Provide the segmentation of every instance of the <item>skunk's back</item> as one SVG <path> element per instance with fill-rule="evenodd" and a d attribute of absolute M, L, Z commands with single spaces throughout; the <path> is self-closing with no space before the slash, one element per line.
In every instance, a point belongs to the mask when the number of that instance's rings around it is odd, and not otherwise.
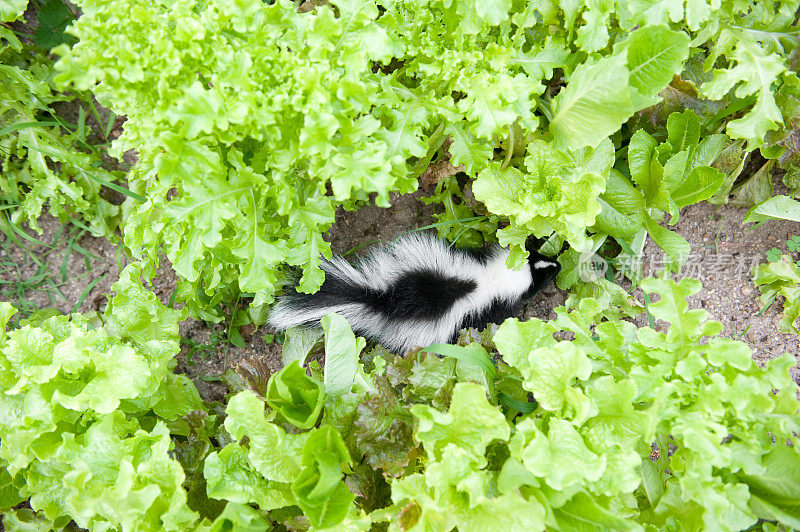
<path fill-rule="evenodd" d="M 292 287 L 287 287 L 285 296 L 279 298 L 268 319 L 270 325 L 280 330 L 292 327 L 317 325 L 322 317 L 335 311 L 345 317 L 356 333 L 375 339 L 389 349 L 404 351 L 413 347 L 450 341 L 456 332 L 466 324 L 477 323 L 488 315 L 508 315 L 531 284 L 530 270 L 513 271 L 504 267 L 508 252 L 498 246 L 491 246 L 479 251 L 472 251 L 450 248 L 431 233 L 412 233 L 401 237 L 388 245 L 376 248 L 365 257 L 351 265 L 340 256 L 320 264 L 326 275 L 322 288 L 314 294 L 300 294 Z"/>

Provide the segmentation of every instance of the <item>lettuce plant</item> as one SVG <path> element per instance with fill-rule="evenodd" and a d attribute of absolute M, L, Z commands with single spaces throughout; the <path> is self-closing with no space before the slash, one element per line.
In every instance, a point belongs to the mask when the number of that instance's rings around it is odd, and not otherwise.
<path fill-rule="evenodd" d="M 708 167 L 719 152 L 722 131 L 773 157 L 786 147 L 799 83 L 787 60 L 797 44 L 790 38 L 795 2 L 676 5 L 655 9 L 641 5 L 489 2 L 437 2 L 340 0 L 302 12 L 284 0 L 270 4 L 185 0 L 82 2 L 83 16 L 68 30 L 79 43 L 59 48 L 57 81 L 66 87 L 92 90 L 101 102 L 130 119 L 113 150 L 138 149 L 141 161 L 131 174 L 131 187 L 147 200 L 134 206 L 124 231 L 126 246 L 146 258 L 150 275 L 162 249 L 181 278 L 178 300 L 186 302 L 193 315 L 212 320 L 222 319 L 219 303 L 251 296 L 250 318 L 260 324 L 286 264 L 302 267 L 301 291 L 314 291 L 323 282 L 318 260 L 331 252 L 321 234 L 332 225 L 335 207 L 355 208 L 373 193 L 377 204 L 387 206 L 389 191 L 413 191 L 416 179 L 449 138 L 450 160 L 475 178 L 473 191 L 492 217 L 469 242 L 497 239 L 513 248 L 512 264 L 520 263 L 526 252 L 521 244 L 529 234 L 569 242 L 578 250 L 595 250 L 603 238 L 591 238 L 587 230 L 630 240 L 634 218 L 674 258 L 686 251 L 685 242 L 660 226 L 655 209 L 675 215 L 681 206 L 709 197 L 720 186 L 719 175 Z M 687 94 L 732 105 L 739 114 L 706 113 L 680 146 L 672 136 L 667 151 L 659 144 L 658 166 L 621 178 L 611 170 L 638 149 L 650 152 L 649 141 L 627 129 L 626 122 L 660 106 L 672 106 Z M 661 121 L 647 126 L 660 136 L 674 127 Z M 437 196 L 447 203 L 462 192 L 446 188 Z M 465 214 L 452 207 L 442 221 Z"/>
<path fill-rule="evenodd" d="M 55 92 L 51 85 L 53 62 L 30 42 L 22 41 L 7 27 L 0 25 L 0 164 L 3 169 L 0 186 L 4 204 L 12 208 L 8 219 L 15 224 L 27 223 L 29 227 L 40 232 L 37 220 L 44 208 L 63 222 L 73 220 L 96 236 L 113 237 L 121 218 L 121 208 L 100 195 L 103 184 L 120 189 L 114 183 L 122 174 L 101 169 L 102 161 L 98 149 L 86 142 L 85 114 L 82 124 L 70 124 L 58 116 L 53 104 L 70 101 L 75 97 Z M 5 6 L 0 16 L 2 22 L 14 21 L 21 17 L 27 2 Z"/>
<path fill-rule="evenodd" d="M 722 326 L 685 302 L 701 288 L 696 280 L 645 279 L 640 285 L 654 298 L 649 307 L 659 330 L 616 319 L 595 299 L 587 296 L 573 309 L 559 308 L 556 321 L 507 321 L 495 330 L 465 332 L 456 346 L 431 346 L 430 351 L 398 356 L 376 347 L 361 355 L 363 344 L 338 315 L 326 318 L 324 372 L 312 361 L 309 375 L 295 362 L 269 377 L 269 383 L 242 381 L 223 408 L 203 404 L 189 381 L 168 371 L 178 346 L 176 321 L 183 313 L 162 307 L 136 280 L 141 270 L 131 266 L 114 288 L 118 292 L 99 327 L 80 315 L 33 321 L 2 336 L 0 366 L 2 394 L 0 503 L 6 511 L 27 498 L 32 509 L 17 508 L 5 515 L 8 526 L 61 527 L 71 520 L 83 527 L 149 530 L 219 530 L 233 525 L 263 527 L 265 522 L 302 530 L 325 528 L 367 530 L 388 522 L 390 529 L 439 530 L 478 528 L 672 530 L 768 528 L 769 522 L 796 528 L 800 523 L 797 386 L 787 373 L 795 359 L 787 354 L 759 368 L 745 343 L 717 337 Z M 293 336 L 296 352 L 311 349 L 304 338 Z M 2 316 L 6 322 L 14 310 L 5 303 Z"/>
<path fill-rule="evenodd" d="M 658 330 L 603 318 L 604 310 L 595 298 L 586 298 L 573 310 L 560 309 L 552 322 L 508 320 L 495 331 L 478 335 L 468 330 L 457 346 L 431 347 L 450 355 L 443 359 L 423 352 L 400 358 L 378 348 L 363 355 L 357 369 L 346 374 L 352 387 L 327 397 L 320 426 L 298 433 L 254 391 L 241 391 L 230 400 L 225 426 L 236 441 L 209 456 L 205 464 L 210 496 L 259 505 L 271 518 L 298 526 L 334 526 L 362 531 L 387 520 L 391 529 L 422 530 L 524 527 L 534 530 L 583 528 L 638 530 L 739 530 L 772 521 L 791 527 L 800 525 L 800 495 L 795 488 L 800 467 L 796 438 L 800 423 L 797 389 L 788 372 L 795 360 L 787 354 L 759 368 L 745 344 L 715 336 L 722 330 L 703 310 L 689 309 L 685 299 L 700 289 L 697 280 L 648 279 L 641 286 L 653 295 L 650 311 L 663 327 Z M 352 331 L 333 317 L 327 335 L 353 339 L 349 352 L 339 351 L 333 358 L 356 358 L 358 351 Z M 313 378 L 294 374 L 294 364 L 271 378 L 287 383 Z M 572 333 L 573 341 L 556 340 L 554 333 Z M 488 352 L 496 350 L 502 359 L 493 362 Z"/>
<path fill-rule="evenodd" d="M 113 288 L 117 293 L 101 320 L 106 324 L 99 327 L 82 315 L 52 317 L 3 333 L 0 348 L 0 459 L 5 467 L 1 503 L 6 510 L 25 498 L 49 527 L 62 527 L 72 520 L 82 527 L 96 529 L 181 530 L 195 522 L 197 515 L 187 507 L 183 468 L 169 455 L 172 443 L 167 426 L 189 411 L 204 408 L 193 384 L 185 377 L 173 374 L 174 356 L 179 349 L 177 322 L 184 313 L 165 308 L 138 280 L 141 270 L 129 265 Z M 15 311 L 9 303 L 0 304 L 4 328 Z"/>
<path fill-rule="evenodd" d="M 402 45 L 374 20 L 380 15 L 377 5 L 358 1 L 323 7 L 310 14 L 299 14 L 291 2 L 240 4 L 190 1 L 143 3 L 133 0 L 116 3 L 85 3 L 84 14 L 71 30 L 80 40 L 60 61 L 58 79 L 74 87 L 93 89 L 101 101 L 129 118 L 123 137 L 116 144 L 117 150 L 136 147 L 141 158 L 131 177 L 132 186 L 148 199 L 133 209 L 125 230 L 125 242 L 136 255 L 144 254 L 153 264 L 162 247 L 182 279 L 178 294 L 195 314 L 207 319 L 220 319 L 216 305 L 244 293 L 254 296 L 250 314 L 258 323 L 276 287 L 279 263 L 302 266 L 301 291 L 316 291 L 324 278 L 318 266 L 321 255 L 330 256 L 330 246 L 321 236 L 333 223 L 335 206 L 366 199 L 373 192 L 379 204 L 387 206 L 389 190 L 408 192 L 416 186 L 406 159 L 427 153 L 428 113 L 406 113 L 406 96 L 378 70 L 402 50 Z"/>
<path fill-rule="evenodd" d="M 784 298 L 784 314 L 777 327 L 782 331 L 789 333 L 800 334 L 797 322 L 800 317 L 800 268 L 790 255 L 779 255 L 777 260 L 762 264 L 756 267 L 753 273 L 755 283 L 761 292 L 761 301 L 765 304 L 772 304 L 776 297 L 780 296 Z"/>

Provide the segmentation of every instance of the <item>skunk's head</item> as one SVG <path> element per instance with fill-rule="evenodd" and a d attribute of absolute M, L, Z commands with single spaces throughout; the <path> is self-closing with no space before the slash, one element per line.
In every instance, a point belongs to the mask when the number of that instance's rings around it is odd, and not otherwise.
<path fill-rule="evenodd" d="M 538 242 L 532 242 L 525 247 L 529 253 L 528 263 L 532 277 L 532 283 L 530 287 L 523 297 L 527 298 L 532 296 L 554 279 L 561 269 L 559 262 L 554 258 L 549 258 L 535 251 L 534 247 L 538 247 Z"/>

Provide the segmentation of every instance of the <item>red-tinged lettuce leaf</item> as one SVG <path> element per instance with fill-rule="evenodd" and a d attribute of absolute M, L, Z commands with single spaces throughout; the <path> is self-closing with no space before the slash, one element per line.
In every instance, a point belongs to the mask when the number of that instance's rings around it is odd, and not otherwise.
<path fill-rule="evenodd" d="M 740 139 L 729 143 L 724 147 L 717 159 L 714 161 L 712 166 L 725 174 L 725 178 L 719 190 L 708 201 L 715 204 L 727 203 L 729 194 L 735 183 L 741 174 L 748 159 L 748 154 L 744 149 L 745 140 Z"/>
<path fill-rule="evenodd" d="M 432 354 L 421 354 L 411 355 L 408 360 L 412 361 L 411 375 L 407 377 L 406 385 L 403 389 L 403 397 L 406 402 L 411 403 L 430 404 L 437 408 L 445 408 L 450 404 L 453 387 L 457 380 L 455 372 L 456 362 L 453 358 L 440 358 Z"/>
<path fill-rule="evenodd" d="M 380 510 L 391 504 L 391 487 L 386 478 L 380 470 L 376 470 L 366 463 L 362 463 L 355 466 L 352 472 L 345 475 L 345 483 L 349 490 L 356 496 L 355 505 L 360 508 L 369 513 L 375 510 Z M 377 515 L 369 517 L 377 517 Z"/>
<path fill-rule="evenodd" d="M 246 388 L 252 391 L 264 399 L 267 394 L 268 383 L 272 373 L 270 369 L 263 358 L 259 357 L 244 359 L 236 365 L 234 369 L 236 375 L 241 382 L 241 386 Z"/>
<path fill-rule="evenodd" d="M 193 510 L 198 512 L 202 518 L 208 518 L 213 519 L 218 516 L 225 506 L 224 502 L 210 499 L 207 494 L 207 484 L 203 473 L 203 469 L 206 456 L 210 453 L 214 446 L 211 440 L 212 436 L 218 439 L 222 439 L 219 434 L 220 429 L 219 416 L 210 416 L 204 411 L 195 411 L 183 417 L 189 428 L 188 434 L 183 438 L 174 438 L 174 457 L 181 465 L 186 475 L 184 484 L 187 494 L 187 505 Z"/>
<path fill-rule="evenodd" d="M 386 362 L 384 373 L 389 382 L 395 387 L 407 384 L 409 378 L 413 375 L 412 371 L 414 366 L 414 363 L 418 355 L 424 355 L 422 352 L 417 355 L 410 352 L 403 356 L 398 356 L 387 351 L 378 353 Z"/>
<path fill-rule="evenodd" d="M 359 405 L 363 400 L 363 396 L 355 393 L 347 393 L 335 396 L 329 396 L 326 400 L 324 410 L 324 414 L 320 424 L 329 426 L 337 431 L 346 443 L 348 451 L 353 459 L 357 462 L 361 460 L 363 452 L 356 444 L 355 438 L 353 436 L 356 429 L 355 421 L 357 417 L 357 409 Z"/>
<path fill-rule="evenodd" d="M 760 221 L 772 219 L 767 210 L 767 215 L 762 217 L 757 214 L 763 207 L 778 206 L 788 206 L 792 200 L 788 202 L 779 200 L 776 198 L 786 198 L 786 196 L 773 196 L 774 190 L 772 179 L 771 170 L 776 161 L 770 160 L 751 176 L 741 183 L 732 188 L 730 204 L 737 207 L 752 208 L 744 219 L 748 222 Z M 795 216 L 799 221 L 800 216 Z"/>
<path fill-rule="evenodd" d="M 404 474 L 409 463 L 419 452 L 413 437 L 413 418 L 408 405 L 402 403 L 401 398 L 384 378 L 378 377 L 376 382 L 379 393 L 366 397 L 358 406 L 358 412 L 355 421 L 356 428 L 354 435 L 359 448 L 364 454 L 364 459 L 368 465 L 377 470 L 381 470 L 385 476 L 399 477 Z"/>

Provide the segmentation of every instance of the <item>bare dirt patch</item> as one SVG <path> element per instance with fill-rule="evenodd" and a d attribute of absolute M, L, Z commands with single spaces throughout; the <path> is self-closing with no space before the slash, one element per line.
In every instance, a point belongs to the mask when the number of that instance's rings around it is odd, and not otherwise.
<path fill-rule="evenodd" d="M 691 306 L 707 310 L 713 319 L 721 322 L 724 328 L 722 336 L 744 341 L 752 348 L 754 360 L 762 362 L 788 352 L 797 357 L 800 353 L 800 337 L 780 332 L 776 327 L 782 313 L 783 301 L 776 301 L 765 310 L 759 298 L 760 293 L 751 276 L 751 267 L 766 261 L 766 251 L 774 247 L 786 251 L 786 241 L 791 235 L 800 234 L 800 224 L 788 221 L 771 221 L 758 226 L 742 223 L 747 209 L 701 203 L 685 208 L 673 229 L 689 241 L 693 252 L 681 274 L 697 278 L 703 283 L 703 290 L 689 299 Z M 663 258 L 663 252 L 650 242 L 645 249 L 645 264 L 650 273 L 656 273 Z M 796 380 L 800 374 L 796 366 L 792 372 Z"/>

